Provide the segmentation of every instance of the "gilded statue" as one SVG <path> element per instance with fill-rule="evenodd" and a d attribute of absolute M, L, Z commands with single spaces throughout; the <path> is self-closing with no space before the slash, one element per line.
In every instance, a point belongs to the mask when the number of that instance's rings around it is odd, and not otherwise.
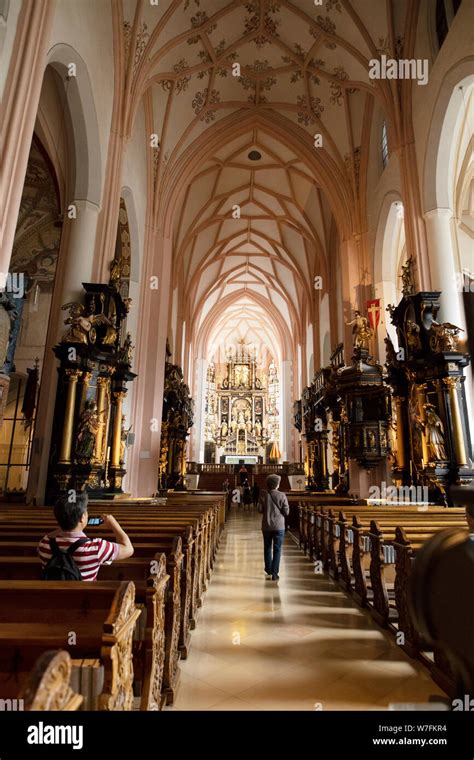
<path fill-rule="evenodd" d="M 120 361 L 127 365 L 131 365 L 132 363 L 134 346 L 132 345 L 131 334 L 132 333 L 128 332 L 127 333 L 124 343 L 119 352 Z"/>
<path fill-rule="evenodd" d="M 62 306 L 61 309 L 69 311 L 69 315 L 64 321 L 64 325 L 71 325 L 61 339 L 61 342 L 74 343 L 79 343 L 88 344 L 92 326 L 92 322 L 89 316 L 85 315 L 85 307 L 80 302 L 70 302 Z"/>
<path fill-rule="evenodd" d="M 80 416 L 77 431 L 75 451 L 76 460 L 85 460 L 89 462 L 93 461 L 96 456 L 97 437 L 101 426 L 96 403 L 94 399 L 86 401 L 84 410 Z"/>
<path fill-rule="evenodd" d="M 110 283 L 115 284 L 120 280 L 122 273 L 122 263 L 120 259 L 114 258 L 110 264 Z"/>
<path fill-rule="evenodd" d="M 413 294 L 414 290 L 413 274 L 412 270 L 413 264 L 413 257 L 410 256 L 407 260 L 402 266 L 402 272 L 400 276 L 402 280 L 402 290 L 403 296 L 408 296 Z"/>
<path fill-rule="evenodd" d="M 432 327 L 433 335 L 431 336 L 430 341 L 431 348 L 436 352 L 452 351 L 456 351 L 459 340 L 459 333 L 464 331 L 462 329 L 450 323 L 438 323 L 433 320 Z"/>
<path fill-rule="evenodd" d="M 425 417 L 424 426 L 427 445 L 430 458 L 430 461 L 447 460 L 445 445 L 444 432 L 444 427 L 442 422 L 435 409 L 434 405 L 426 402 L 423 406 L 425 413 Z"/>
<path fill-rule="evenodd" d="M 106 325 L 106 333 L 101 343 L 110 345 L 114 344 L 117 336 L 117 331 L 112 320 L 102 313 L 94 314 L 94 302 L 91 303 L 91 314 L 86 314 L 84 305 L 78 302 L 71 302 L 62 306 L 61 309 L 69 311 L 69 315 L 63 324 L 71 325 L 61 339 L 61 342 L 70 343 L 94 344 L 96 339 L 96 325 Z"/>
<path fill-rule="evenodd" d="M 406 322 L 406 339 L 408 348 L 413 351 L 421 348 L 420 333 L 420 327 L 413 320 L 409 319 Z"/>
<path fill-rule="evenodd" d="M 353 348 L 356 349 L 368 348 L 369 340 L 373 335 L 373 331 L 367 318 L 361 315 L 360 310 L 354 310 L 354 318 L 349 322 L 345 324 L 348 326 L 353 326 L 352 332 L 353 336 Z"/>

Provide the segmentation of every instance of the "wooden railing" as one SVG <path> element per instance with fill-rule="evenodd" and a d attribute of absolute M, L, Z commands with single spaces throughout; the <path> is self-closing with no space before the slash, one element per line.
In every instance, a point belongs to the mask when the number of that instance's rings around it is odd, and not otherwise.
<path fill-rule="evenodd" d="M 291 475 L 304 475 L 304 471 L 303 464 L 299 463 L 286 463 L 282 464 L 265 464 L 247 465 L 254 474 L 268 474 Z M 237 465 L 227 464 L 205 463 L 187 462 L 187 474 L 193 474 L 211 473 L 213 474 L 230 475 L 235 473 Z"/>

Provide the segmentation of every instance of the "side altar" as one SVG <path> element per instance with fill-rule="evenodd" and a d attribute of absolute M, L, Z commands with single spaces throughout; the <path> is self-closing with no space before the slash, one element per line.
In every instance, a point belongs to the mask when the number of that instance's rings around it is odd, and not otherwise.
<path fill-rule="evenodd" d="M 131 371 L 133 348 L 130 333 L 125 332 L 127 315 L 132 300 L 121 295 L 116 278 L 111 276 L 110 284 L 94 283 L 83 283 L 84 293 L 81 301 L 65 304 L 62 308 L 68 315 L 65 320 L 66 330 L 59 343 L 53 350 L 59 361 L 57 387 L 46 495 L 49 503 L 67 490 L 86 491 L 97 498 L 111 498 L 123 492 L 122 484 L 125 473 L 125 455 L 130 429 L 126 429 L 123 406 L 128 384 L 137 376 Z"/>

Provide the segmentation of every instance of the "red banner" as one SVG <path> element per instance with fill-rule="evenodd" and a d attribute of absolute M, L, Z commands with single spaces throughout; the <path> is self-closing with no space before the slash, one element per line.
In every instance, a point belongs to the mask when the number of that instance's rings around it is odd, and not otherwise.
<path fill-rule="evenodd" d="M 368 301 L 367 302 L 367 309 L 368 317 L 371 327 L 375 332 L 380 321 L 380 299 L 373 299 Z"/>

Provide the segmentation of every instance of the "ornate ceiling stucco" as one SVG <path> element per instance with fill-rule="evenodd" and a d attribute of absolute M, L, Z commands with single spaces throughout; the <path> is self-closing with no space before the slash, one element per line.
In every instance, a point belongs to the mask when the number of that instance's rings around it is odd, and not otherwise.
<path fill-rule="evenodd" d="M 313 1 L 263 0 L 160 0 L 160 5 L 124 0 L 121 22 L 132 106 L 128 111 L 128 130 L 132 130 L 133 116 L 141 102 L 145 103 L 148 129 L 159 137 L 159 147 L 150 152 L 157 213 L 166 206 L 176 184 L 181 183 L 181 200 L 174 213 L 175 279 L 184 287 L 187 315 L 196 336 L 218 318 L 215 308 L 232 294 L 236 306 L 255 296 L 268 306 L 268 319 L 275 308 L 294 342 L 301 339 L 303 319 L 314 318 L 312 284 L 314 276 L 326 273 L 330 230 L 333 223 L 344 237 L 343 224 L 359 233 L 364 226 L 365 184 L 369 135 L 377 102 L 395 135 L 397 99 L 392 83 L 369 78 L 369 61 L 384 54 L 390 57 L 410 53 L 411 37 L 404 49 L 405 28 L 410 28 L 410 8 L 407 1 L 325 0 L 318 6 Z M 199 143 L 203 160 L 191 164 L 186 158 Z M 250 150 L 258 150 L 263 156 L 257 163 L 248 160 Z M 240 205 L 240 219 L 231 215 L 234 205 Z M 313 157 L 305 161 L 303 152 Z"/>

